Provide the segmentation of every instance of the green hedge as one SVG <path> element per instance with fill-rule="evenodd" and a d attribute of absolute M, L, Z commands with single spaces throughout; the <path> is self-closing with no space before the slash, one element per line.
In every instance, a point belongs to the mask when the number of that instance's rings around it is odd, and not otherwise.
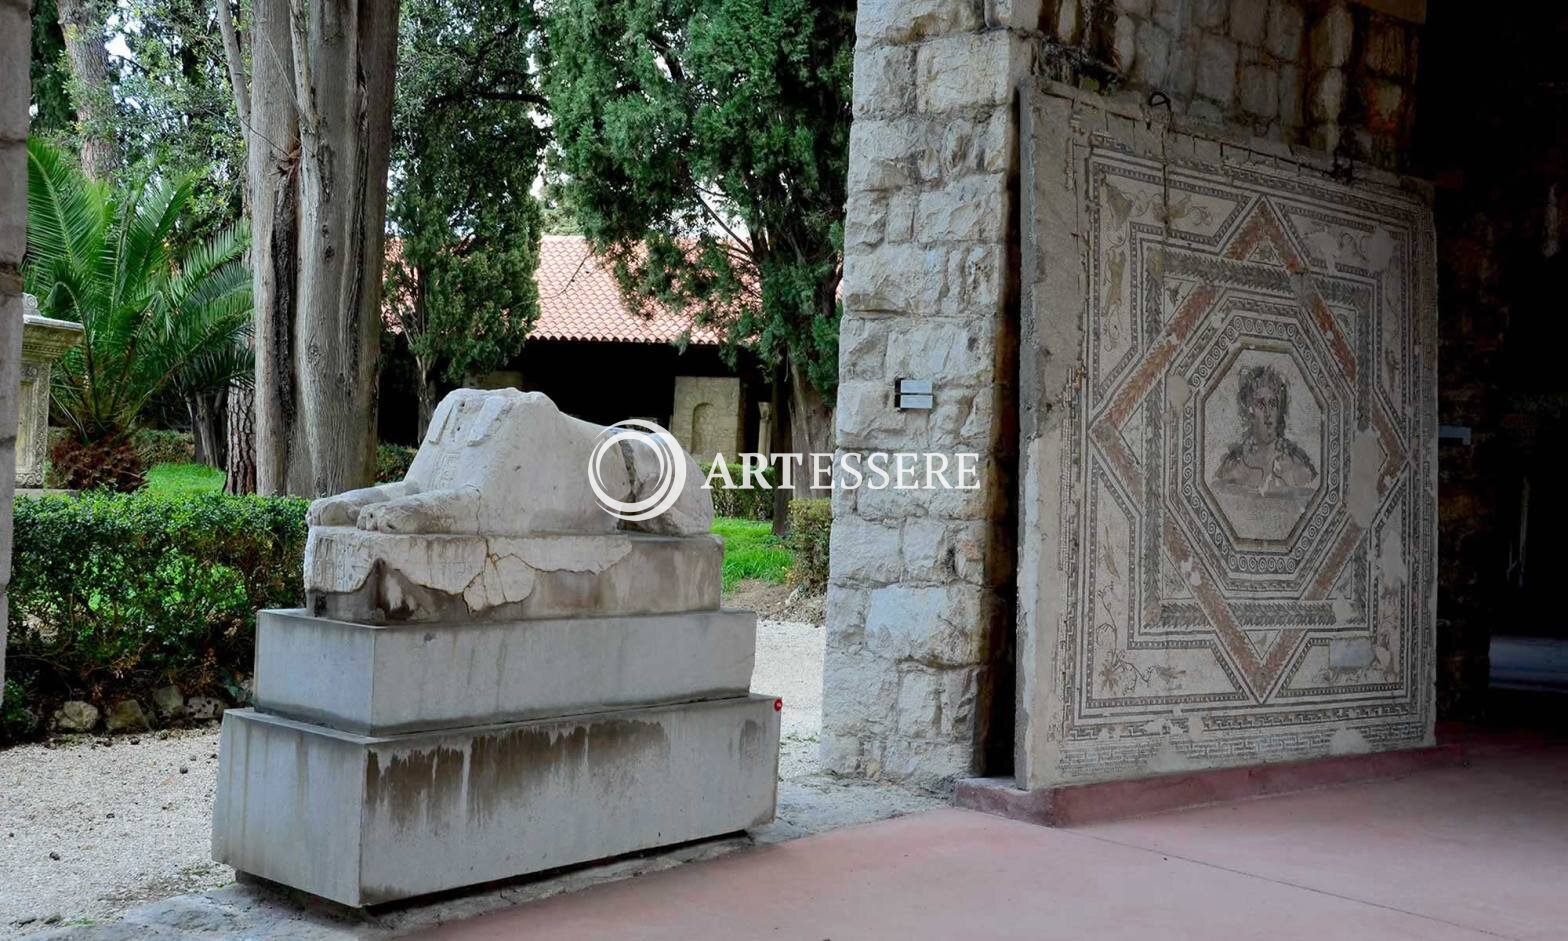
<path fill-rule="evenodd" d="M 417 448 L 384 443 L 379 443 L 377 449 L 376 483 L 396 482 L 403 480 L 417 452 Z"/>
<path fill-rule="evenodd" d="M 46 716 L 65 699 L 85 699 L 105 710 L 126 696 L 141 697 L 155 687 L 176 682 L 187 695 L 220 692 L 251 671 L 256 609 L 298 606 L 303 603 L 301 575 L 307 502 L 301 499 L 207 494 L 167 498 L 148 493 L 112 494 L 99 492 L 74 497 L 18 498 L 15 505 L 13 570 L 9 594 L 10 631 L 5 698 L 0 717 L 15 736 L 26 723 L 13 699 L 24 695 L 33 718 Z"/>
<path fill-rule="evenodd" d="M 759 487 L 726 489 L 721 478 L 715 478 L 710 489 L 716 516 L 753 520 L 771 520 L 773 508 L 773 490 Z M 746 479 L 741 465 L 731 463 L 726 465 L 731 480 L 738 485 Z M 771 466 L 763 470 L 763 477 L 772 485 L 776 485 L 779 478 L 778 468 Z M 713 463 L 699 465 L 706 480 L 710 473 Z"/>
<path fill-rule="evenodd" d="M 790 529 L 785 539 L 794 556 L 794 561 L 790 576 L 791 583 L 816 591 L 825 590 L 828 578 L 830 533 L 832 520 L 831 502 L 828 498 L 792 499 L 789 505 Z"/>

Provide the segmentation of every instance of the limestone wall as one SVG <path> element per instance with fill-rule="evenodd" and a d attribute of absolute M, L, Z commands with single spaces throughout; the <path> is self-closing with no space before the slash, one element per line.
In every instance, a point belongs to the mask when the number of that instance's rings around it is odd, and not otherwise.
<path fill-rule="evenodd" d="M 26 140 L 29 102 L 29 5 L 27 0 L 0 0 L 0 690 L 3 690 L 7 606 L 5 590 L 10 574 L 12 541 L 11 535 L 22 317 L 20 266 L 25 247 L 26 197 Z"/>
<path fill-rule="evenodd" d="M 1042 18 L 1047 63 L 1054 79 L 1085 80 L 1098 89 L 1161 93 L 1175 113 L 1267 137 L 1387 167 L 1399 166 L 1411 134 L 1419 33 L 1426 16 L 1423 0 L 1053 0 Z"/>
<path fill-rule="evenodd" d="M 978 771 L 993 701 L 1012 675 L 1000 643 L 1012 615 L 1004 587 L 1011 581 L 1013 538 L 1007 526 L 1017 434 L 1008 421 L 1016 301 L 1010 220 L 1016 149 L 1015 87 L 1030 69 L 1039 8 L 1032 4 L 982 4 L 949 0 L 862 0 L 858 7 L 843 293 L 836 445 L 842 451 L 973 451 L 981 454 L 982 490 L 932 493 L 913 491 L 841 492 L 836 495 L 831 551 L 823 742 L 825 763 L 838 771 L 930 782 Z M 898 412 L 892 402 L 896 377 L 932 377 L 935 395 L 933 410 Z"/>
<path fill-rule="evenodd" d="M 739 460 L 737 456 L 744 449 L 743 434 L 745 415 L 740 378 L 719 376 L 676 376 L 674 382 L 674 398 L 669 430 L 689 453 L 702 462 L 712 461 L 716 453 L 722 453 L 731 461 Z"/>
<path fill-rule="evenodd" d="M 1020 703 L 1016 776 L 1028 788 L 1203 768 L 1422 746 L 1432 738 L 1436 579 L 1436 305 L 1432 214 L 1424 189 L 1377 172 L 1346 185 L 1333 179 L 1332 165 L 1267 141 L 1229 137 L 1057 85 L 1029 91 L 1023 106 L 1021 427 L 1023 441 L 1019 594 Z"/>

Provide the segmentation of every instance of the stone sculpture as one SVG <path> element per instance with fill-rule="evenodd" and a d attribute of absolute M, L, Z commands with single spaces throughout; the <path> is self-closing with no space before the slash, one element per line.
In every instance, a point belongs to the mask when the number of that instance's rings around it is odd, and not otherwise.
<path fill-rule="evenodd" d="M 462 390 L 445 397 L 404 481 L 321 499 L 312 504 L 305 566 L 307 610 L 260 612 L 252 708 L 225 711 L 213 835 L 214 858 L 240 871 L 355 906 L 392 901 L 727 833 L 771 820 L 775 806 L 779 726 L 775 700 L 748 693 L 755 648 L 755 613 L 719 609 L 723 543 L 710 533 L 713 506 L 694 464 L 684 464 L 684 486 L 664 476 L 688 457 L 677 447 L 658 456 L 657 441 L 571 419 L 538 392 Z M 627 503 L 668 492 L 670 506 L 659 515 L 627 522 L 606 511 L 588 479 L 592 461 L 603 493 Z"/>
<path fill-rule="evenodd" d="M 722 561 L 722 548 L 711 536 L 712 502 L 694 460 L 674 447 L 667 458 L 686 462 L 684 486 L 671 508 L 650 520 L 625 523 L 599 505 L 588 481 L 591 461 L 603 486 L 615 499 L 633 503 L 659 484 L 658 442 L 628 439 L 603 448 L 609 429 L 564 415 L 541 392 L 461 389 L 443 399 L 405 480 L 316 500 L 310 507 L 305 573 L 309 605 L 316 614 L 372 621 L 590 613 L 611 601 L 619 611 L 680 610 L 693 601 L 712 602 L 710 570 Z M 684 540 L 632 540 L 632 532 L 691 538 Z M 673 595 L 657 582 L 674 577 Z"/>

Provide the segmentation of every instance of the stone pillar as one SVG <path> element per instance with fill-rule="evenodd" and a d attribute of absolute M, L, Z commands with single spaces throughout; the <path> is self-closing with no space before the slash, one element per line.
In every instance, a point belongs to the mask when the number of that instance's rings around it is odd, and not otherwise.
<path fill-rule="evenodd" d="M 60 356 L 83 338 L 82 324 L 44 317 L 37 314 L 37 301 L 32 295 L 24 294 L 20 376 L 17 410 L 19 415 L 15 448 L 15 485 L 19 487 L 44 487 L 45 466 L 49 445 L 48 420 L 52 365 Z"/>
<path fill-rule="evenodd" d="M 1017 124 L 1014 89 L 1030 68 L 1039 4 L 956 0 L 863 0 L 858 8 L 845 248 L 837 430 L 839 452 L 978 452 L 982 487 L 971 491 L 838 491 L 835 496 L 827 618 L 823 758 L 832 770 L 932 785 L 981 770 L 994 696 L 1009 698 L 1012 667 L 1004 662 L 1011 615 L 1006 588 L 1012 577 L 1014 537 L 1008 524 L 1016 446 L 1012 385 L 1016 344 L 1016 265 L 1010 261 Z M 893 386 L 899 377 L 932 379 L 935 399 L 930 411 L 896 411 Z"/>
<path fill-rule="evenodd" d="M 690 454 L 701 462 L 712 461 L 716 453 L 723 453 L 728 461 L 736 461 L 743 448 L 744 409 L 741 382 L 737 377 L 712 376 L 704 377 L 676 376 L 674 384 L 674 405 L 669 430 Z"/>
<path fill-rule="evenodd" d="M 26 240 L 26 141 L 29 103 L 29 0 L 0 0 L 0 691 L 3 691 L 7 609 L 5 590 L 9 580 L 12 542 L 11 533 L 22 309 L 20 268 Z"/>

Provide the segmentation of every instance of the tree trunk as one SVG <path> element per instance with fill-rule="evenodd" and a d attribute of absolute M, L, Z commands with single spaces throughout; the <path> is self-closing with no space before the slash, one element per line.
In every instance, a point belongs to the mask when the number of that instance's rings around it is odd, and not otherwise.
<path fill-rule="evenodd" d="M 231 494 L 248 494 L 256 492 L 256 450 L 254 395 L 251 386 L 234 383 L 228 389 L 227 442 L 225 492 Z"/>
<path fill-rule="evenodd" d="M 192 395 L 188 400 L 188 409 L 190 413 L 196 461 L 211 466 L 221 468 L 225 463 L 224 455 L 226 444 L 223 427 L 225 412 L 224 390 Z"/>
<path fill-rule="evenodd" d="M 390 151 L 398 4 L 351 0 L 315 0 L 307 11 L 303 0 L 292 0 L 293 61 L 300 134 L 299 184 L 301 212 L 297 317 L 294 347 L 304 431 L 311 462 L 310 493 L 331 494 L 367 485 L 373 481 L 386 178 Z"/>
<path fill-rule="evenodd" d="M 770 412 L 772 419 L 770 438 L 767 446 L 770 457 L 775 459 L 791 450 L 791 412 L 788 388 L 789 367 L 782 363 L 775 368 L 770 388 Z M 772 535 L 780 537 L 788 533 L 788 505 L 793 493 L 781 487 L 775 487 L 772 492 L 773 499 L 772 514 Z"/>
<path fill-rule="evenodd" d="M 415 361 L 418 374 L 417 403 L 418 403 L 417 434 L 418 440 L 422 442 L 432 420 L 436 404 L 436 388 L 434 382 L 429 379 L 430 364 L 424 358 L 416 356 Z"/>
<path fill-rule="evenodd" d="M 64 36 L 67 60 L 73 80 L 72 101 L 77 117 L 82 169 L 92 179 L 103 179 L 119 167 L 120 159 L 114 131 L 114 105 L 109 79 L 109 58 L 105 47 L 106 17 L 99 0 L 57 0 L 58 19 Z"/>
<path fill-rule="evenodd" d="M 273 494 L 304 492 L 289 483 L 310 474 L 290 473 L 294 464 L 308 465 L 308 456 L 296 444 L 299 417 L 295 397 L 293 347 L 298 261 L 298 132 L 292 67 L 287 58 L 292 40 L 286 0 L 257 0 L 252 9 L 252 76 L 249 99 L 251 120 L 247 141 L 247 174 L 251 216 L 255 362 L 254 417 L 256 493 Z"/>
<path fill-rule="evenodd" d="M 791 364 L 789 368 L 789 423 L 791 439 L 791 450 L 805 455 L 806 467 L 810 466 L 810 455 L 814 453 L 832 453 L 834 449 L 834 410 L 832 405 L 798 368 Z M 798 497 L 821 496 L 810 491 L 810 474 L 797 475 L 795 491 Z"/>

